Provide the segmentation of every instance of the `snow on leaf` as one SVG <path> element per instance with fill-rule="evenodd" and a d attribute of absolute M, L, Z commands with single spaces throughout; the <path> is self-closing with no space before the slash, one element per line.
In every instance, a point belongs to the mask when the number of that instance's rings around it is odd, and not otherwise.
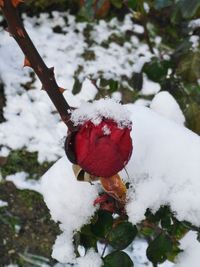
<path fill-rule="evenodd" d="M 103 118 L 110 119 L 114 120 L 119 126 L 120 127 L 130 127 L 131 124 L 130 119 L 130 114 L 126 107 L 118 102 L 114 101 L 113 99 L 105 98 L 106 99 L 102 99 L 98 100 L 92 102 L 94 103 L 84 103 L 77 109 L 73 111 L 72 112 L 71 118 L 75 125 L 79 125 L 84 124 L 85 121 L 91 121 L 94 125 L 98 125 L 102 120 Z"/>

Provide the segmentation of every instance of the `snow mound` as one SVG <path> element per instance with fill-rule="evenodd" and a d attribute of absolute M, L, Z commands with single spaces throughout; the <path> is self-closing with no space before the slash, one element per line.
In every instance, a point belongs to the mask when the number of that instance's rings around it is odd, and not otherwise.
<path fill-rule="evenodd" d="M 163 91 L 156 94 L 151 103 L 150 108 L 169 119 L 174 121 L 179 124 L 183 125 L 185 122 L 185 118 L 178 104 L 171 94 L 166 91 Z"/>
<path fill-rule="evenodd" d="M 84 257 L 80 257 L 77 259 L 78 267 L 98 267 L 102 266 L 102 262 L 103 263 L 101 258 L 100 255 L 93 250 L 92 249 L 87 252 L 87 253 Z"/>
<path fill-rule="evenodd" d="M 195 267 L 199 267 L 199 262 L 200 248 L 200 244 L 197 239 L 197 234 L 194 232 L 189 232 L 181 241 L 181 249 L 183 249 L 185 251 L 178 255 L 177 262 L 174 267 L 190 267 L 188 266 Z"/>
<path fill-rule="evenodd" d="M 175 212 L 179 220 L 186 220 L 198 226 L 200 225 L 200 178 L 200 169 L 199 165 L 200 159 L 200 137 L 186 128 L 179 125 L 178 124 L 163 117 L 148 108 L 137 105 L 127 105 L 132 115 L 133 128 L 131 133 L 134 149 L 130 160 L 126 167 L 128 173 L 135 190 L 129 190 L 129 201 L 127 205 L 127 210 L 130 221 L 134 224 L 144 219 L 144 214 L 147 208 L 149 208 L 154 211 L 158 210 L 161 205 L 170 205 L 172 210 Z M 122 177 L 127 175 L 122 173 Z"/>
<path fill-rule="evenodd" d="M 149 108 L 138 105 L 129 104 L 125 106 L 131 114 L 131 120 L 133 124 L 133 128 L 131 133 L 134 147 L 132 156 L 126 168 L 129 178 L 124 170 L 121 173 L 121 177 L 125 180 L 130 179 L 132 186 L 128 192 L 128 200 L 126 208 L 129 219 L 133 224 L 138 223 L 146 217 L 144 215 L 147 208 L 155 212 L 159 209 L 161 205 L 169 205 L 180 221 L 184 220 L 188 221 L 197 226 L 200 226 L 200 178 L 200 170 L 199 166 L 200 158 L 200 140 L 199 136 L 181 125 L 158 114 Z M 72 262 L 76 263 L 72 244 L 73 233 L 83 225 L 89 221 L 95 210 L 93 203 L 98 194 L 97 188 L 87 183 L 77 181 L 72 170 L 72 165 L 64 156 L 42 177 L 42 193 L 49 209 L 54 220 L 61 223 L 60 227 L 63 232 L 57 239 L 53 248 L 53 252 L 52 256 L 62 263 Z"/>
<path fill-rule="evenodd" d="M 60 262 L 63 263 L 71 262 L 75 257 L 73 249 L 73 240 L 72 240 L 74 231 L 79 230 L 81 226 L 87 223 L 95 212 L 95 208 L 93 205 L 93 203 L 98 194 L 95 186 L 85 182 L 81 182 L 77 181 L 72 169 L 72 165 L 65 156 L 55 164 L 50 169 L 42 178 L 41 185 L 42 192 L 45 201 L 50 211 L 53 220 L 60 223 L 60 227 L 63 232 L 57 239 L 54 246 L 52 256 Z"/>
<path fill-rule="evenodd" d="M 111 119 L 115 121 L 120 127 L 129 127 L 131 126 L 130 119 L 130 113 L 125 106 L 114 100 L 109 98 L 104 98 L 106 99 L 102 99 L 98 100 L 92 102 L 94 103 L 84 103 L 77 109 L 72 112 L 71 118 L 75 125 L 80 125 L 89 120 L 93 122 L 93 124 L 97 125 L 101 122 L 103 118 Z"/>

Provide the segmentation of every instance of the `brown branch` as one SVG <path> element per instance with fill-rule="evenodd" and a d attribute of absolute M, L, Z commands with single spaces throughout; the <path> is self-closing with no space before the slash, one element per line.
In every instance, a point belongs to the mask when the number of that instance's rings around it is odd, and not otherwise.
<path fill-rule="evenodd" d="M 34 70 L 41 82 L 43 87 L 46 91 L 48 95 L 51 99 L 56 108 L 65 124 L 67 125 L 70 130 L 74 130 L 73 124 L 70 120 L 70 109 L 71 109 L 69 105 L 60 91 L 54 75 L 54 68 L 48 68 L 41 57 L 34 45 L 25 29 L 23 24 L 19 16 L 17 9 L 18 4 L 22 1 L 19 0 L 0 0 L 0 7 L 7 22 L 8 26 L 8 30 L 11 36 L 15 39 L 25 56 L 25 66 L 30 66 Z"/>
<path fill-rule="evenodd" d="M 154 54 L 156 53 L 154 52 L 152 43 L 150 39 L 148 30 L 147 26 L 147 22 L 145 18 L 142 20 L 142 24 L 144 28 L 144 36 L 145 38 L 150 51 L 153 55 Z"/>

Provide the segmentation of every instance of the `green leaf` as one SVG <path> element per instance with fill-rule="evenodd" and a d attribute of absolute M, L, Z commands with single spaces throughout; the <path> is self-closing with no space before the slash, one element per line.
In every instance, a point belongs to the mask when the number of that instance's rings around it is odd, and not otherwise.
<path fill-rule="evenodd" d="M 110 0 L 114 7 L 115 6 L 117 8 L 121 8 L 123 4 L 123 1 L 121 0 Z"/>
<path fill-rule="evenodd" d="M 86 249 L 89 248 L 94 248 L 96 249 L 97 242 L 97 238 L 93 235 L 94 236 L 90 235 L 81 234 L 80 239 L 81 246 L 82 244 Z"/>
<path fill-rule="evenodd" d="M 151 242 L 150 242 L 146 252 L 147 253 L 147 257 L 153 264 L 162 263 L 167 259 L 167 255 L 173 250 L 173 244 L 169 236 L 163 233 L 160 234 L 160 235 Z"/>
<path fill-rule="evenodd" d="M 186 119 L 187 123 L 187 127 L 193 131 L 198 134 L 200 134 L 200 106 L 199 102 L 196 102 L 194 98 L 189 98 L 187 102 L 186 109 L 185 108 L 184 112 Z"/>
<path fill-rule="evenodd" d="M 162 228 L 166 228 L 166 229 L 170 227 L 171 225 L 171 220 L 170 216 L 166 215 L 165 217 L 161 219 L 161 224 Z"/>
<path fill-rule="evenodd" d="M 109 85 L 110 81 L 111 80 L 109 80 L 102 78 L 100 80 L 100 85 L 101 87 L 105 87 Z"/>
<path fill-rule="evenodd" d="M 109 84 L 110 88 L 110 91 L 113 92 L 117 91 L 118 87 L 118 82 L 113 80 L 110 80 Z"/>
<path fill-rule="evenodd" d="M 171 5 L 172 5 L 173 1 L 172 3 L 172 0 L 155 0 L 155 2 L 154 7 L 159 10 L 160 9 L 167 7 Z"/>
<path fill-rule="evenodd" d="M 105 238 L 108 233 L 111 229 L 113 224 L 113 218 L 110 212 L 105 211 L 101 210 L 99 210 L 97 214 L 98 217 L 96 222 L 95 223 L 91 225 L 91 229 L 93 233 L 97 236 L 101 238 Z"/>
<path fill-rule="evenodd" d="M 143 74 L 141 73 L 133 73 L 132 80 L 131 78 L 130 85 L 134 90 L 139 91 L 142 89 L 143 83 Z"/>
<path fill-rule="evenodd" d="M 94 9 L 93 7 L 94 1 L 92 0 L 86 0 L 84 4 L 80 10 L 79 15 L 80 17 L 89 21 L 93 20 L 95 15 Z"/>
<path fill-rule="evenodd" d="M 138 0 L 128 0 L 128 7 L 133 9 L 134 11 L 136 9 L 138 2 Z"/>
<path fill-rule="evenodd" d="M 108 237 L 108 243 L 114 248 L 119 250 L 123 250 L 124 249 L 133 241 L 137 234 L 137 228 L 130 223 L 128 222 L 123 222 L 118 224 L 113 228 Z"/>
<path fill-rule="evenodd" d="M 75 77 L 75 81 L 73 87 L 72 92 L 75 96 L 77 94 L 81 91 L 82 85 L 82 84 L 79 80 L 79 79 Z"/>
<path fill-rule="evenodd" d="M 200 51 L 196 51 L 196 52 L 189 51 L 186 56 L 182 57 L 182 58 L 179 63 L 177 70 L 177 74 L 182 76 L 182 77 L 185 81 L 192 82 L 196 82 L 200 77 Z"/>
<path fill-rule="evenodd" d="M 177 221 L 175 222 L 174 223 L 174 224 L 169 227 L 171 228 L 168 228 L 168 233 L 172 236 L 176 238 L 178 240 L 182 239 L 184 236 L 188 231 L 188 230 L 181 222 Z"/>
<path fill-rule="evenodd" d="M 176 260 L 177 256 L 180 252 L 182 252 L 184 251 L 179 248 L 180 243 L 177 242 L 173 247 L 173 251 L 168 254 L 167 256 L 167 260 L 172 261 L 170 262 L 174 262 Z"/>
<path fill-rule="evenodd" d="M 155 234 L 155 230 L 153 228 L 149 227 L 142 227 L 140 230 L 140 234 L 144 235 L 145 236 L 153 236 Z"/>
<path fill-rule="evenodd" d="M 183 18 L 190 18 L 194 16 L 197 11 L 200 7 L 200 1 L 198 0 L 179 0 L 178 4 L 182 14 Z"/>
<path fill-rule="evenodd" d="M 82 245 L 86 248 L 92 248 L 90 247 L 96 248 L 97 238 L 94 234 L 91 229 L 91 224 L 87 224 L 89 225 L 85 225 L 81 228 L 80 235 L 80 241 L 81 245 Z"/>
<path fill-rule="evenodd" d="M 147 74 L 148 78 L 152 80 L 152 81 L 159 82 L 164 78 L 166 77 L 168 70 L 168 68 L 170 68 L 172 64 L 170 61 L 162 60 L 164 61 L 159 61 L 159 60 L 155 58 L 150 62 L 145 64 L 143 68 L 143 71 Z"/>
<path fill-rule="evenodd" d="M 104 263 L 103 267 L 133 267 L 134 265 L 132 261 L 128 255 L 125 252 L 121 251 L 117 251 L 108 255 L 103 259 Z"/>

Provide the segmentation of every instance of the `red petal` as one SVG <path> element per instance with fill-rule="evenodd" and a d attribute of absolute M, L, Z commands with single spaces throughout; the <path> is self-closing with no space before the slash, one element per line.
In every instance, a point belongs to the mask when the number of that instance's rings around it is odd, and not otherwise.
<path fill-rule="evenodd" d="M 99 125 L 95 125 L 90 122 L 86 122 L 81 128 L 80 131 L 76 134 L 75 141 L 75 151 L 77 162 L 84 170 L 93 175 L 98 176 L 106 177 L 110 177 L 119 172 L 125 165 L 128 161 L 130 157 L 132 150 L 132 141 L 130 135 L 130 129 L 126 128 L 120 129 L 114 121 L 108 120 L 103 120 Z M 107 126 L 111 133 L 106 136 L 103 130 L 103 126 Z"/>

